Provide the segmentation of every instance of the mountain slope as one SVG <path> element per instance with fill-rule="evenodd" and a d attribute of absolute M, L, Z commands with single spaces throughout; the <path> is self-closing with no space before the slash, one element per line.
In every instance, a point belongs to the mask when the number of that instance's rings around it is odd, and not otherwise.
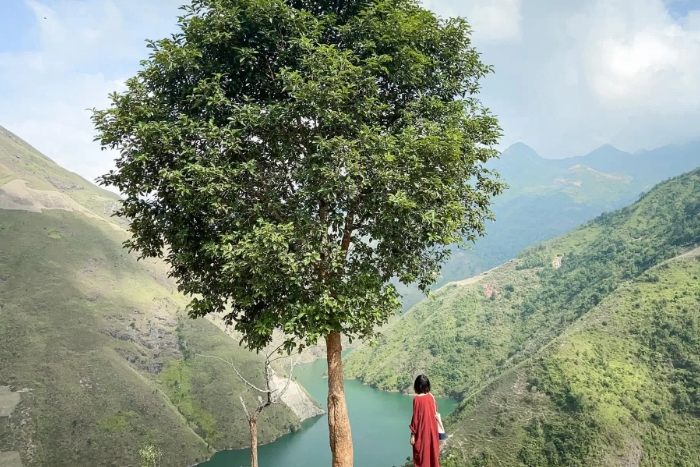
<path fill-rule="evenodd" d="M 491 467 L 504 466 L 552 467 L 557 466 L 694 466 L 700 464 L 700 424 L 699 395 L 700 315 L 697 308 L 700 297 L 700 260 L 687 255 L 652 269 L 619 289 L 549 345 L 535 358 L 508 372 L 464 402 L 461 408 L 449 421 L 448 430 L 451 434 L 446 465 Z"/>
<path fill-rule="evenodd" d="M 449 284 L 436 292 L 434 300 L 423 301 L 386 329 L 376 348 L 363 347 L 350 353 L 346 365 L 346 372 L 382 389 L 407 389 L 412 377 L 419 371 L 428 371 L 440 393 L 456 395 L 469 393 L 486 379 L 527 358 L 562 329 L 610 294 L 623 282 L 634 278 L 661 261 L 700 241 L 700 169 L 661 184 L 635 204 L 621 210 L 606 214 L 562 237 L 528 248 L 516 259 L 492 271 L 464 281 Z"/>
<path fill-rule="evenodd" d="M 523 249 L 535 243 L 558 236 L 606 211 L 612 211 L 634 202 L 640 194 L 666 178 L 678 175 L 700 165 L 700 142 L 683 145 L 667 146 L 639 154 L 630 154 L 606 145 L 582 157 L 555 160 L 542 158 L 532 149 L 520 142 L 505 150 L 499 158 L 489 163 L 511 187 L 494 201 L 493 209 L 497 222 L 487 224 L 486 236 L 478 240 L 471 251 L 455 250 L 451 259 L 443 266 L 441 279 L 436 283 L 436 287 L 481 273 L 515 257 Z M 398 286 L 403 295 L 404 311 L 422 299 L 421 295 L 414 287 Z"/>
<path fill-rule="evenodd" d="M 164 265 L 155 261 L 138 261 L 120 246 L 128 236 L 116 219 L 109 217 L 119 198 L 62 169 L 8 131 L 0 128 L 0 347 L 0 388 L 14 398 L 4 414 L 0 396 L 0 453 L 18 452 L 24 466 L 117 466 L 138 465 L 138 450 L 146 443 L 153 443 L 164 451 L 164 465 L 185 466 L 206 459 L 214 450 L 247 445 L 247 425 L 238 397 L 246 388 L 226 364 L 212 359 L 195 358 L 196 354 L 214 355 L 231 361 L 255 384 L 263 384 L 262 358 L 239 347 L 229 336 L 207 320 L 189 320 L 180 312 L 186 303 L 167 276 Z M 261 417 L 260 440 L 266 443 L 288 431 L 301 420 L 289 406 L 274 406 Z"/>
<path fill-rule="evenodd" d="M 377 347 L 362 347 L 347 356 L 346 372 L 383 389 L 408 390 L 416 372 L 429 374 L 436 392 L 460 397 L 464 400 L 447 425 L 453 436 L 448 443 L 456 465 L 501 466 L 631 466 L 696 465 L 700 457 L 697 441 L 699 391 L 697 356 L 700 352 L 699 322 L 700 264 L 697 259 L 700 241 L 700 168 L 658 185 L 633 205 L 599 217 L 566 235 L 527 249 L 514 260 L 488 273 L 442 287 L 436 294 L 436 301 L 420 303 L 389 328 Z"/>

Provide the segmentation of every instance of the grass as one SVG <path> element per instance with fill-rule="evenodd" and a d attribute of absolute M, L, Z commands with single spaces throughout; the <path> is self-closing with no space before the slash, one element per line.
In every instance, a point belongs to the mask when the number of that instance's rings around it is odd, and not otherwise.
<path fill-rule="evenodd" d="M 515 257 L 528 246 L 560 236 L 606 211 L 616 210 L 635 201 L 640 194 L 670 176 L 678 175 L 700 165 L 695 144 L 687 147 L 681 146 L 660 148 L 644 155 L 626 155 L 613 151 L 602 157 L 551 160 L 538 157 L 531 158 L 521 153 L 522 149 L 514 148 L 500 159 L 490 161 L 490 165 L 497 171 L 510 188 L 494 200 L 493 209 L 497 221 L 486 225 L 486 235 L 471 246 L 473 251 L 455 250 L 451 259 L 442 267 L 442 277 L 435 285 L 435 289 L 449 282 L 471 277 L 493 268 Z M 397 285 L 403 296 L 403 312 L 426 298 L 415 286 Z"/>
<path fill-rule="evenodd" d="M 700 315 L 697 310 L 700 299 L 700 259 L 687 256 L 652 268 L 637 278 L 620 286 L 617 291 L 572 324 L 536 356 L 509 370 L 464 400 L 447 424 L 447 431 L 452 435 L 442 465 L 449 467 L 534 467 L 631 465 L 650 467 L 699 465 L 700 459 L 700 404 L 697 366 L 700 353 Z"/>
<path fill-rule="evenodd" d="M 700 180 L 695 171 L 660 185 L 650 194 L 631 206 L 600 217 L 564 236 L 526 249 L 517 259 L 467 284 L 451 284 L 437 291 L 434 300 L 422 302 L 386 329 L 375 347 L 365 346 L 351 353 L 346 362 L 346 373 L 382 390 L 403 390 L 409 388 L 412 377 L 421 370 L 429 373 L 439 394 L 460 397 L 468 394 L 505 370 L 531 357 L 574 321 L 599 303 L 625 281 L 635 278 L 653 266 L 700 242 Z M 562 268 L 553 268 L 553 259 L 562 257 Z"/>
<path fill-rule="evenodd" d="M 162 449 L 164 466 L 190 465 L 205 460 L 214 450 L 245 447 L 248 443 L 248 429 L 238 396 L 252 397 L 235 374 L 223 363 L 191 358 L 191 353 L 211 354 L 233 361 L 244 375 L 258 385 L 262 385 L 262 358 L 239 347 L 232 339 L 206 320 L 191 321 L 181 314 L 186 300 L 176 292 L 162 263 L 150 260 L 138 262 L 120 246 L 127 234 L 81 213 L 49 209 L 42 213 L 0 210 L 0 385 L 8 385 L 15 391 L 25 389 L 11 419 L 0 419 L 0 450 L 20 451 L 24 467 L 139 466 L 139 449 L 150 443 Z M 67 172 L 19 140 L 10 138 L 0 127 L 0 175 L 26 179 L 34 189 L 62 191 L 106 219 L 105 203 L 113 203 L 116 197 Z M 290 409 L 281 405 L 266 411 L 259 424 L 261 442 L 268 442 L 289 431 L 298 422 Z"/>
<path fill-rule="evenodd" d="M 121 466 L 135 463 L 139 448 L 146 439 L 162 448 L 167 465 L 188 465 L 205 459 L 213 449 L 244 447 L 247 443 L 247 426 L 238 397 L 246 388 L 226 364 L 195 359 L 186 362 L 178 345 L 177 312 L 185 305 L 181 297 L 159 283 L 165 280 L 155 267 L 150 271 L 121 249 L 118 232 L 78 214 L 51 210 L 42 214 L 17 211 L 0 211 L 2 248 L 0 257 L 0 382 L 16 389 L 31 388 L 31 420 L 36 434 L 24 444 L 24 460 L 34 448 L 33 457 L 25 465 L 77 466 L 108 465 Z M 258 384 L 262 384 L 262 360 L 239 346 L 206 320 L 185 320 L 183 332 L 191 350 L 233 360 L 241 372 Z M 260 441 L 269 441 L 289 431 L 297 419 L 286 406 L 277 406 L 267 412 L 260 425 Z"/>
<path fill-rule="evenodd" d="M 700 244 L 700 169 L 660 184 L 635 204 L 600 217 L 562 237 L 528 248 L 514 261 L 463 284 L 450 284 L 438 292 L 434 301 L 421 303 L 388 328 L 378 347 L 362 347 L 348 356 L 346 366 L 348 373 L 382 389 L 406 389 L 417 372 L 429 374 L 436 392 L 463 398 L 460 408 L 447 422 L 454 465 L 559 466 L 636 465 L 638 453 L 656 452 L 655 457 L 639 457 L 640 465 L 696 465 L 700 451 L 694 434 L 700 413 L 694 406 L 700 399 L 700 379 L 696 383 L 700 337 L 697 331 L 700 263 L 692 258 L 667 261 Z M 676 446 L 686 446 L 685 456 Z"/>

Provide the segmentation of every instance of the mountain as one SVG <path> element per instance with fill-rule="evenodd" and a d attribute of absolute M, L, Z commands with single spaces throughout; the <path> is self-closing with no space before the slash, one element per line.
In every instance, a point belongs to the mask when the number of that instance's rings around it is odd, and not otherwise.
<path fill-rule="evenodd" d="M 239 398 L 246 388 L 226 363 L 196 356 L 202 354 L 229 360 L 256 386 L 264 383 L 262 358 L 245 350 L 209 320 L 189 320 L 182 312 L 186 302 L 167 275 L 164 263 L 137 260 L 120 246 L 128 236 L 120 220 L 110 217 L 120 198 L 59 167 L 15 135 L 0 127 L 0 326 L 0 464 L 4 467 L 139 466 L 139 451 L 147 442 L 162 448 L 164 466 L 188 466 L 209 457 L 214 450 L 247 446 L 248 429 Z M 297 427 L 302 419 L 320 413 L 317 405 L 294 383 L 298 400 L 269 408 L 261 417 L 259 433 L 262 442 L 268 442 Z"/>
<path fill-rule="evenodd" d="M 700 260 L 700 168 L 660 184 L 631 206 L 600 216 L 568 234 L 528 248 L 511 261 L 487 273 L 440 288 L 434 301 L 423 301 L 386 329 L 378 346 L 364 346 L 350 353 L 345 364 L 346 373 L 380 389 L 409 391 L 412 378 L 421 371 L 428 374 L 436 392 L 463 400 L 455 414 L 447 419 L 449 466 L 640 466 L 697 465 L 700 461 L 700 359 Z"/>
<path fill-rule="evenodd" d="M 489 162 L 488 167 L 497 171 L 510 188 L 494 200 L 493 209 L 497 222 L 486 225 L 486 236 L 478 240 L 471 250 L 453 248 L 453 257 L 442 267 L 442 275 L 435 287 L 476 275 L 513 258 L 518 252 L 535 243 L 553 238 L 564 233 L 604 212 L 618 209 L 635 201 L 639 195 L 661 181 L 688 171 L 700 165 L 700 142 L 696 141 L 682 145 L 669 145 L 654 150 L 631 154 L 607 145 L 599 148 L 584 156 L 564 159 L 548 159 L 541 157 L 530 147 L 522 143 L 515 144 L 504 151 L 499 158 Z M 405 311 L 425 297 L 416 288 L 395 284 L 403 296 L 403 310 Z"/>

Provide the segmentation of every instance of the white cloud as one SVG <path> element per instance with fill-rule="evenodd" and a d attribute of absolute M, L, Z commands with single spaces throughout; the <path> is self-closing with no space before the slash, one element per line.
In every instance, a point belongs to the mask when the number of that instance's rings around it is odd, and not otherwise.
<path fill-rule="evenodd" d="M 630 151 L 700 137 L 700 11 L 679 14 L 668 9 L 675 4 L 658 0 L 527 0 L 425 0 L 425 4 L 442 16 L 465 15 L 474 29 L 474 41 L 485 62 L 495 65 L 496 73 L 485 80 L 482 101 L 499 116 L 505 131 L 504 146 L 519 140 L 530 144 L 544 155 L 555 157 L 581 154 L 608 142 Z M 107 95 L 138 69 L 138 61 L 148 54 L 143 40 L 163 38 L 174 30 L 180 0 L 25 0 L 35 17 L 35 47 L 21 52 L 0 51 L 0 124 L 19 134 L 62 165 L 92 180 L 110 168 L 115 154 L 100 152 L 97 144 L 92 142 L 94 131 L 87 108 L 108 106 Z"/>
<path fill-rule="evenodd" d="M 521 8 L 521 0 L 469 0 L 465 1 L 435 0 L 425 0 L 421 3 L 442 17 L 457 16 L 463 16 L 467 17 L 472 28 L 474 37 L 480 40 L 496 42 L 517 40 L 520 36 Z"/>
<path fill-rule="evenodd" d="M 680 18 L 670 12 L 662 0 L 605 0 L 558 2 L 531 0 L 523 5 L 521 34 L 519 43 L 491 43 L 476 36 L 476 43 L 485 61 L 495 66 L 497 75 L 487 78 L 483 99 L 502 119 L 506 134 L 504 144 L 520 140 L 527 142 L 546 155 L 556 157 L 585 153 L 600 144 L 610 142 L 628 150 L 647 148 L 700 136 L 700 129 L 695 123 L 700 115 L 700 11 Z M 462 12 L 468 15 L 469 8 L 465 5 Z"/>
<path fill-rule="evenodd" d="M 628 2 L 600 2 L 576 23 L 571 25 L 572 33 L 580 37 L 581 48 L 586 54 L 583 64 L 593 94 L 607 107 L 639 105 L 653 111 L 662 111 L 671 104 L 678 110 L 697 109 L 700 90 L 698 79 L 700 75 L 700 31 L 694 23 L 682 24 L 675 22 L 663 4 L 645 1 L 632 5 Z"/>
<path fill-rule="evenodd" d="M 99 145 L 93 142 L 95 131 L 90 118 L 90 108 L 105 108 L 109 105 L 108 94 L 123 89 L 124 80 L 136 72 L 139 60 L 146 55 L 145 38 L 162 38 L 172 30 L 178 13 L 176 1 L 138 2 L 134 0 L 26 0 L 26 5 L 34 13 L 36 28 L 35 35 L 36 49 L 19 52 L 5 52 L 0 48 L 0 124 L 14 132 L 61 165 L 91 180 L 103 174 L 113 167 L 114 153 L 100 151 Z"/>

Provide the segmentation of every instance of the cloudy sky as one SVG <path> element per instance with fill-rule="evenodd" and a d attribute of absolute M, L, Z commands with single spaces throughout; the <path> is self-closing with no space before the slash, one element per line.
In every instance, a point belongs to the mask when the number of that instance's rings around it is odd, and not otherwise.
<path fill-rule="evenodd" d="M 474 42 L 486 61 L 497 71 L 485 81 L 481 100 L 499 116 L 505 133 L 501 147 L 522 140 L 544 156 L 557 158 L 583 154 L 607 142 L 630 152 L 700 137 L 700 0 L 426 0 L 426 5 L 442 16 L 464 15 L 472 25 Z M 146 56 L 144 38 L 159 39 L 174 31 L 179 6 L 184 0 L 0 0 L 0 124 L 15 132 L 62 165 L 92 180 L 111 167 L 113 155 L 101 152 L 93 141 L 94 132 L 86 108 L 105 108 L 109 91 L 120 90 L 120 84 L 138 69 L 138 61 Z"/>

